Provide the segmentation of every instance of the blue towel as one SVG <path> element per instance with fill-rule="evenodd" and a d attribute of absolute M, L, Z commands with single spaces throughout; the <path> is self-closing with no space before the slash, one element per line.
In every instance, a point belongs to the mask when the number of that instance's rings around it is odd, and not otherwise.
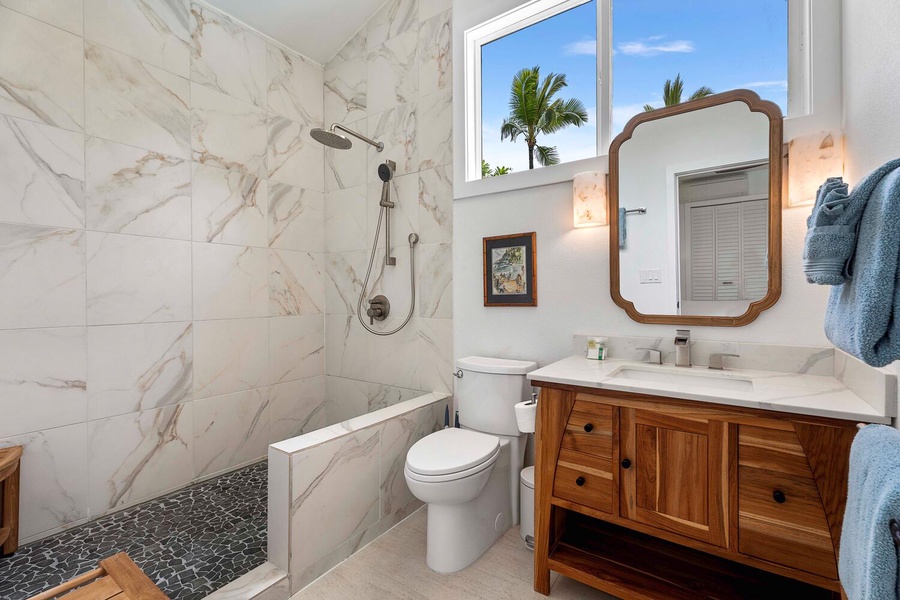
<path fill-rule="evenodd" d="M 890 427 L 878 425 L 865 426 L 856 436 L 851 449 L 848 497 L 841 535 L 839 559 L 839 573 L 841 582 L 850 600 L 894 600 L 900 597 L 898 586 L 898 556 L 889 527 L 890 519 L 900 520 L 900 432 Z"/>
<path fill-rule="evenodd" d="M 813 211 L 807 221 L 808 228 L 803 255 L 803 268 L 809 283 L 823 285 L 840 285 L 846 281 L 846 266 L 851 259 L 856 245 L 857 226 L 866 202 L 861 195 L 853 198 L 847 193 L 848 187 L 841 178 L 830 178 L 819 188 Z"/>
<path fill-rule="evenodd" d="M 900 264 L 900 158 L 883 166 L 865 178 L 851 194 L 851 202 L 863 202 L 865 206 L 858 227 L 857 245 L 850 266 L 850 277 L 847 282 L 831 290 L 825 320 L 825 334 L 834 345 L 872 366 L 883 367 L 900 358 L 900 287 L 898 283 Z"/>
<path fill-rule="evenodd" d="M 620 208 L 619 211 L 618 234 L 619 236 L 619 249 L 625 249 L 626 231 L 626 218 L 627 216 L 625 208 Z"/>

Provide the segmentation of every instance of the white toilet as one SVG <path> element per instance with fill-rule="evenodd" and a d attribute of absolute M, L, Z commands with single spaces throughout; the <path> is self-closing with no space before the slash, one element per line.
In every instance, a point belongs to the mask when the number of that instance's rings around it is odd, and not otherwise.
<path fill-rule="evenodd" d="M 426 564 L 433 570 L 442 573 L 456 572 L 473 563 L 511 526 L 519 521 L 519 476 L 523 466 L 526 435 L 519 432 L 513 405 L 529 398 L 531 389 L 524 375 L 538 367 L 534 362 L 477 357 L 459 359 L 456 364 L 463 376 L 457 380 L 456 399 L 461 427 L 441 430 L 418 441 L 408 452 L 404 473 L 409 488 L 416 497 L 428 504 Z"/>

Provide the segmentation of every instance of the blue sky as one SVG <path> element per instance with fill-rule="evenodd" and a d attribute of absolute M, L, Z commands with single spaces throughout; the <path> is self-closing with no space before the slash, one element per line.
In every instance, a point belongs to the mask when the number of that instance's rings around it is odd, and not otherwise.
<path fill-rule="evenodd" d="M 753 89 L 763 97 L 778 103 L 786 115 L 787 93 L 787 0 L 758 0 L 739 2 L 700 0 L 627 0 L 613 3 L 613 136 L 619 132 L 630 117 L 641 111 L 644 104 L 661 105 L 663 83 L 680 72 L 685 83 L 685 97 L 704 84 L 719 92 L 743 87 Z M 492 166 L 507 165 L 516 171 L 527 170 L 527 152 L 524 142 L 500 141 L 499 128 L 508 113 L 509 86 L 517 70 L 540 64 L 542 76 L 550 72 L 565 73 L 569 84 L 560 97 L 580 99 L 589 111 L 589 124 L 580 128 L 571 127 L 556 134 L 538 139 L 541 145 L 556 145 L 564 162 L 595 155 L 596 124 L 596 7 L 593 1 L 482 47 L 483 156 Z"/>

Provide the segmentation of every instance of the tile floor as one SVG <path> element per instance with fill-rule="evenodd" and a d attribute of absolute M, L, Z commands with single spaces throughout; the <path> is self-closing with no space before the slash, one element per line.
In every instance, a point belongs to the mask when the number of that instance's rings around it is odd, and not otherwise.
<path fill-rule="evenodd" d="M 171 494 L 102 518 L 22 547 L 12 557 L 0 558 L 0 600 L 22 600 L 96 567 L 98 560 L 124 550 L 172 600 L 199 600 L 266 561 L 267 495 L 267 462 L 261 462 Z"/>
<path fill-rule="evenodd" d="M 426 509 L 423 508 L 303 590 L 290 600 L 342 600 L 353 599 L 380 600 L 507 600 L 546 599 L 532 589 L 533 553 L 527 549 L 519 536 L 518 528 L 511 529 L 474 564 L 455 574 L 443 575 L 430 571 L 425 564 Z M 577 582 L 553 573 L 550 600 L 616 600 L 613 597 Z"/>

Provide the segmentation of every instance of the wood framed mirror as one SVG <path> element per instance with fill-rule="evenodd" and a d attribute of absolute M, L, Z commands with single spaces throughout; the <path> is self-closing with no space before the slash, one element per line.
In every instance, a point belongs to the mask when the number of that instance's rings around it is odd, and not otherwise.
<path fill-rule="evenodd" d="M 632 118 L 611 144 L 609 155 L 610 288 L 613 301 L 637 323 L 736 327 L 750 323 L 779 299 L 782 286 L 782 166 L 783 120 L 779 107 L 748 90 L 736 90 L 642 113 Z"/>

